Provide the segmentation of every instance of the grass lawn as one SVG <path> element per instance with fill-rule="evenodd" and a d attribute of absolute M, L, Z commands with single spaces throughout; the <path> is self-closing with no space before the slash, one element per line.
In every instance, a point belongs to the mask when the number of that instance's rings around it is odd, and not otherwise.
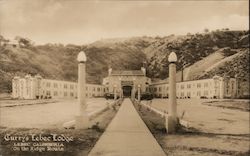
<path fill-rule="evenodd" d="M 42 155 L 51 156 L 69 156 L 82 155 L 84 156 L 88 154 L 91 149 L 92 149 L 96 142 L 104 131 L 107 126 L 115 115 L 116 111 L 112 110 L 107 110 L 101 114 L 91 121 L 91 123 L 95 126 L 92 126 L 92 128 L 86 130 L 66 129 L 60 129 L 54 128 L 50 129 L 32 128 L 6 128 L 2 127 L 0 128 L 1 146 L 1 152 L 0 154 L 4 156 L 10 155 L 11 156 L 38 156 Z M 64 151 L 54 151 L 50 152 L 46 151 L 41 152 L 37 151 L 31 152 L 32 151 L 25 152 L 27 151 L 16 151 L 12 150 L 14 141 L 7 141 L 3 139 L 6 134 L 11 134 L 12 136 L 16 135 L 23 136 L 28 136 L 32 134 L 38 134 L 36 135 L 42 134 L 42 136 L 51 136 L 52 134 L 56 134 L 60 135 L 62 134 L 68 137 L 73 137 L 73 141 L 67 142 L 57 142 L 59 143 L 63 143 L 64 145 Z M 30 141 L 32 145 L 33 144 L 37 141 Z"/>
<path fill-rule="evenodd" d="M 76 99 L 51 99 L 47 100 L 4 100 L 0 101 L 0 121 L 2 127 L 17 128 L 43 128 L 41 129 L 48 128 L 61 128 L 63 123 L 69 121 L 73 120 L 78 110 L 78 103 Z M 90 113 L 96 110 L 106 106 L 106 102 L 111 102 L 110 100 L 108 101 L 103 98 L 92 98 L 87 100 L 87 113 Z"/>
<path fill-rule="evenodd" d="M 210 101 L 202 103 L 203 104 L 205 105 L 219 107 L 223 108 L 234 109 L 244 111 L 250 111 L 250 104 L 249 100 L 226 100 L 222 101 Z"/>
<path fill-rule="evenodd" d="M 139 107 L 139 106 L 135 104 L 137 110 L 140 115 L 152 133 L 167 155 L 180 156 L 194 156 L 224 156 L 228 155 L 237 156 L 247 156 L 250 154 L 249 149 L 250 142 L 249 125 L 249 116 L 248 112 L 236 110 L 230 110 L 225 108 L 208 106 L 200 104 L 205 101 L 184 101 L 184 100 L 178 103 L 179 109 L 177 110 L 181 111 L 186 110 L 186 119 L 188 119 L 193 127 L 188 128 L 180 127 L 176 134 L 166 134 L 165 125 L 165 119 L 143 107 Z M 166 99 L 154 99 L 152 105 L 156 108 L 164 110 L 167 110 L 166 107 L 167 104 Z M 228 123 L 230 122 L 232 116 L 237 124 Z M 234 126 L 244 126 L 242 127 L 232 127 Z M 224 115 L 222 119 L 220 114 Z M 196 126 L 203 123 L 204 125 Z M 226 113 L 232 113 L 230 114 L 224 114 Z"/>
<path fill-rule="evenodd" d="M 78 109 L 77 99 L 72 100 L 60 99 L 55 100 L 51 99 L 49 100 L 2 100 L 0 103 L 0 120 L 1 124 L 0 131 L 1 144 L 0 156 L 6 156 L 8 155 L 13 156 L 20 155 L 24 156 L 29 155 L 35 156 L 46 155 L 53 156 L 62 155 L 64 156 L 87 155 L 115 115 L 118 110 L 109 109 L 95 117 L 90 122 L 91 128 L 85 130 L 67 129 L 62 128 L 63 123 L 73 120 Z M 112 103 L 113 99 L 108 101 L 103 98 L 93 98 L 86 101 L 88 105 L 86 111 L 90 113 L 101 108 L 106 107 L 106 102 Z M 48 141 L 36 141 L 31 139 L 33 134 L 37 136 L 41 135 L 43 137 L 51 137 L 55 134 L 59 136 L 63 135 L 70 138 L 73 138 L 73 141 L 66 142 L 60 141 L 55 141 L 51 139 Z M 35 143 L 64 143 L 58 145 L 61 151 L 47 151 L 49 146 L 36 146 L 34 151 L 31 151 L 31 146 L 35 146 Z M 3 138 L 8 135 L 25 137 L 28 136 L 29 140 L 22 142 L 21 140 L 15 141 L 9 141 Z M 23 149 L 28 146 L 19 147 L 19 143 L 29 143 L 29 152 Z M 21 151 L 14 151 L 14 147 L 20 148 Z M 46 151 L 36 151 L 37 150 L 42 150 L 46 147 Z M 60 148 L 62 144 L 63 148 Z"/>

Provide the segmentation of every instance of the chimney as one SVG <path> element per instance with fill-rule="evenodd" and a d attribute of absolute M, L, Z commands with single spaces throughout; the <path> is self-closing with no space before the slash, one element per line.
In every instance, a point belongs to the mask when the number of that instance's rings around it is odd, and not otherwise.
<path fill-rule="evenodd" d="M 112 68 L 110 66 L 108 70 L 108 75 L 110 76 L 112 72 Z"/>
<path fill-rule="evenodd" d="M 184 80 L 184 68 L 182 66 L 181 73 L 181 82 L 185 81 Z"/>
<path fill-rule="evenodd" d="M 146 76 L 146 71 L 145 67 L 141 67 L 141 71 L 143 72 L 144 76 Z"/>

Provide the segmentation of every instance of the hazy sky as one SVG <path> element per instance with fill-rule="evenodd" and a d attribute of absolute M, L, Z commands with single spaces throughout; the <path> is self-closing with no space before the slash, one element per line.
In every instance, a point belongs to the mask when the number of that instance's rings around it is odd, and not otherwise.
<path fill-rule="evenodd" d="M 100 1 L 60 0 L 7 0 L 0 0 L 0 34 L 7 38 L 11 39 L 17 36 L 27 37 L 39 44 L 48 43 L 65 43 L 82 44 L 105 38 L 140 36 L 146 35 L 149 36 L 163 36 L 171 34 L 181 34 L 201 32 L 206 28 L 212 30 L 224 28 L 229 28 L 232 30 L 247 30 L 249 26 L 248 24 L 249 20 L 249 0 L 233 1 L 228 1 L 224 0 L 216 1 L 155 1 Z"/>

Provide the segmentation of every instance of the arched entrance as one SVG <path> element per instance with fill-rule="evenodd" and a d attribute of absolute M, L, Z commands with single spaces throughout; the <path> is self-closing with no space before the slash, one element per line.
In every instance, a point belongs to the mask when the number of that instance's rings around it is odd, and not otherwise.
<path fill-rule="evenodd" d="M 126 97 L 130 97 L 131 96 L 132 86 L 123 86 L 122 88 L 123 92 L 123 96 Z"/>

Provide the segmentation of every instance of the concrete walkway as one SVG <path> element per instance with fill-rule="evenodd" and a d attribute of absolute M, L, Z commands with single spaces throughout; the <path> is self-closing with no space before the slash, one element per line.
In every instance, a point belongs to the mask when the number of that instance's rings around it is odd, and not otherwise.
<path fill-rule="evenodd" d="M 109 125 L 106 130 L 97 142 L 96 144 L 89 154 L 89 156 L 165 156 L 164 152 L 151 133 L 142 120 L 139 115 L 136 111 L 132 103 L 129 99 L 125 99 L 122 104 L 122 105 L 114 118 Z"/>

